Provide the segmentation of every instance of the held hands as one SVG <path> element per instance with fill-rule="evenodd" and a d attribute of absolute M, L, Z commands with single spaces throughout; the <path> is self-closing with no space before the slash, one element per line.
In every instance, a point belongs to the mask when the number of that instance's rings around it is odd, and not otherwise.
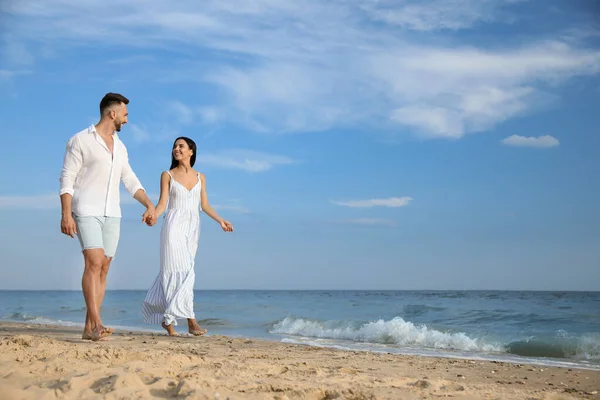
<path fill-rule="evenodd" d="M 143 222 L 147 225 L 151 227 L 155 225 L 157 221 L 157 218 L 153 217 L 155 218 L 148 218 Z"/>
<path fill-rule="evenodd" d="M 70 215 L 64 215 L 61 221 L 61 231 L 62 233 L 71 237 L 74 238 L 77 233 L 76 225 L 74 220 L 72 216 Z"/>
<path fill-rule="evenodd" d="M 233 232 L 233 227 L 231 223 L 225 220 L 222 220 L 220 223 L 222 230 L 226 232 Z"/>
<path fill-rule="evenodd" d="M 142 216 L 142 222 L 147 224 L 149 226 L 154 226 L 157 221 L 155 207 L 151 206 L 146 209 L 146 210 Z"/>

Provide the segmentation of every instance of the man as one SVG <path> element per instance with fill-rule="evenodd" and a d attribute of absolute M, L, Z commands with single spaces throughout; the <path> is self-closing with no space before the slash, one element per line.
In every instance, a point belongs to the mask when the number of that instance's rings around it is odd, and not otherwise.
<path fill-rule="evenodd" d="M 116 133 L 128 122 L 127 104 L 130 100 L 119 94 L 108 92 L 100 102 L 100 121 L 74 135 L 68 140 L 60 181 L 60 194 L 62 210 L 61 232 L 72 237 L 77 235 L 81 244 L 85 265 L 82 281 L 82 287 L 87 309 L 86 320 L 82 338 L 96 341 L 111 334 L 114 330 L 103 325 L 100 315 L 100 310 L 106 288 L 106 279 L 110 264 L 115 255 L 119 239 L 121 214 L 119 190 L 119 181 L 122 181 L 129 193 L 146 208 L 142 218 L 142 222 L 153 223 L 155 218 L 155 210 L 144 189 L 129 164 L 127 149 Z"/>

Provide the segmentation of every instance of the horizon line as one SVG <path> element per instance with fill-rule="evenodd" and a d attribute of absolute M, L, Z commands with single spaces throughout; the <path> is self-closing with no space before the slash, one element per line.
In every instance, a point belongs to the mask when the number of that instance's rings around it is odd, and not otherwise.
<path fill-rule="evenodd" d="M 222 288 L 218 289 L 201 289 L 193 288 L 194 291 L 261 291 L 280 292 L 325 291 L 331 292 L 352 291 L 381 292 L 422 292 L 426 291 L 431 292 L 516 292 L 589 292 L 593 293 L 600 292 L 600 288 L 591 290 L 585 289 L 355 289 L 276 289 L 226 289 Z M 81 292 L 81 289 L 0 289 L 0 292 Z M 148 291 L 147 287 L 142 289 L 107 289 L 106 292 L 142 291 Z"/>

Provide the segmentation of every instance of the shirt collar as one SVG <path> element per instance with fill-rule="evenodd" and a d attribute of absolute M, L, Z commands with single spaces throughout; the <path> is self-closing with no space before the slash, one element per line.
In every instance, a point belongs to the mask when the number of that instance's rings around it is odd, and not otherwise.
<path fill-rule="evenodd" d="M 97 130 L 96 132 L 95 124 L 94 126 L 93 124 L 88 127 L 88 133 L 90 134 L 94 134 L 98 135 Z M 113 135 L 115 139 L 116 140 L 120 140 L 118 135 L 116 131 L 114 133 L 113 131 Z"/>

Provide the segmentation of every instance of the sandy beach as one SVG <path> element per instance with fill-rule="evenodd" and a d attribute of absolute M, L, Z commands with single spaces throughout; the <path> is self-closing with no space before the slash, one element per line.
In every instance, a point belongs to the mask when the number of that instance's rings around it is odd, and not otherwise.
<path fill-rule="evenodd" d="M 2 399 L 132 399 L 155 398 L 230 399 L 428 399 L 448 397 L 458 399 L 600 399 L 600 372 L 580 369 L 554 368 L 485 361 L 460 360 L 336 350 L 258 340 L 216 336 L 171 338 L 165 335 L 131 332 L 116 332 L 108 341 L 94 342 L 80 340 L 80 329 L 53 326 L 0 323 L 0 391 Z"/>

